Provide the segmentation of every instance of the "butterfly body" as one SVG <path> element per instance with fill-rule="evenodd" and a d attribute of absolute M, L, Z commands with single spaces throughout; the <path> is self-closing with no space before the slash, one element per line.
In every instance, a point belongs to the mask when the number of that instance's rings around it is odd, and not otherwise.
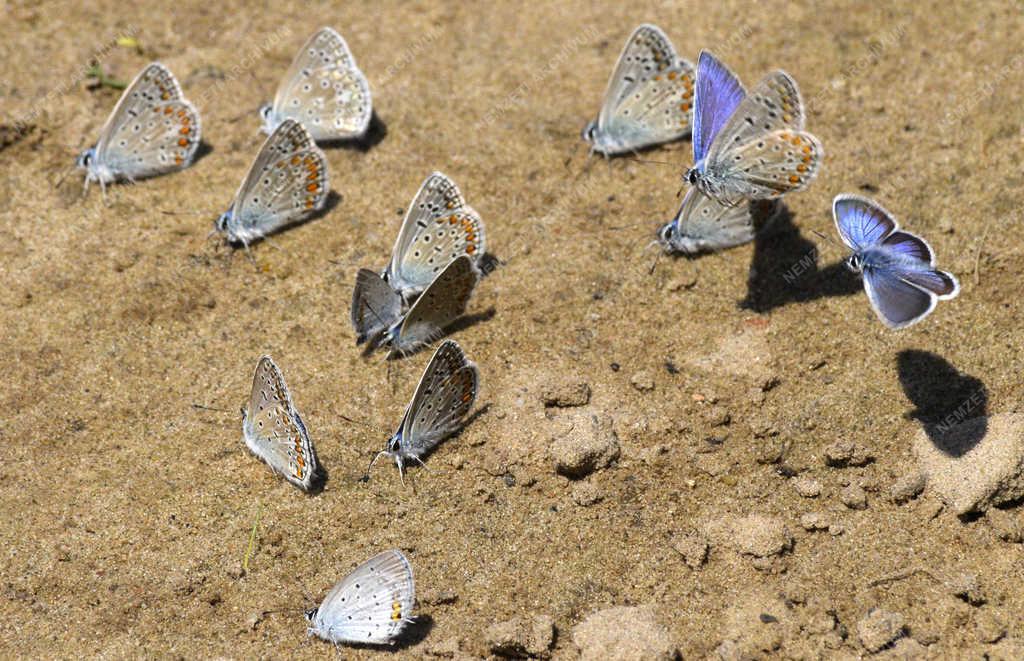
<path fill-rule="evenodd" d="M 665 33 L 657 26 L 645 24 L 636 28 L 627 41 L 609 81 L 598 117 L 586 125 L 581 134 L 592 150 L 608 156 L 627 153 L 685 137 L 690 132 L 693 103 L 694 67 L 690 62 L 679 57 Z"/>
<path fill-rule="evenodd" d="M 326 158 L 303 125 L 291 119 L 285 119 L 265 141 L 242 183 L 230 207 L 215 223 L 215 228 L 226 236 L 229 242 L 247 246 L 252 242 L 306 217 L 322 208 L 327 198 L 329 187 Z"/>
<path fill-rule="evenodd" d="M 407 625 L 413 621 L 411 613 L 415 602 L 415 583 L 411 564 L 401 551 L 391 550 L 379 554 L 363 563 L 336 584 L 318 607 L 306 611 L 305 615 L 309 624 L 308 633 L 334 643 L 377 644 L 393 644 Z"/>
<path fill-rule="evenodd" d="M 357 139 L 366 135 L 372 116 L 372 103 L 369 85 L 365 76 L 358 67 L 344 39 L 334 29 L 323 27 L 313 34 L 299 51 L 276 92 L 273 102 L 261 108 L 262 130 L 269 135 L 286 119 L 300 120 L 317 142 Z"/>
<path fill-rule="evenodd" d="M 702 51 L 698 60 L 695 100 L 693 153 L 694 165 L 684 175 L 687 182 L 707 195 L 727 204 L 733 204 L 739 199 L 772 199 L 806 187 L 818 172 L 825 152 L 817 138 L 803 130 L 805 117 L 801 97 L 795 80 L 784 71 L 775 71 L 763 78 L 748 94 L 732 71 L 707 51 Z"/>
<path fill-rule="evenodd" d="M 105 189 L 106 184 L 121 181 L 134 181 L 184 169 L 191 164 L 201 140 L 201 125 L 198 111 L 183 95 L 181 88 L 171 72 L 162 64 L 155 62 L 145 67 L 127 87 L 100 132 L 100 137 L 95 145 L 83 151 L 76 159 L 76 167 L 85 171 L 85 188 L 92 182 L 97 182 Z"/>
<path fill-rule="evenodd" d="M 479 272 L 471 259 L 465 255 L 461 255 L 446 266 L 415 301 L 401 318 L 397 320 L 383 333 L 380 344 L 390 346 L 392 355 L 409 353 L 422 346 L 431 342 L 443 333 L 444 329 L 464 313 L 479 278 Z"/>
<path fill-rule="evenodd" d="M 923 238 L 900 229 L 893 216 L 873 200 L 854 195 L 838 195 L 833 201 L 833 212 L 838 232 L 843 241 L 852 251 L 846 262 L 849 269 L 862 275 L 866 293 L 873 308 L 881 321 L 887 326 L 894 329 L 904 328 L 919 322 L 931 313 L 938 301 L 956 297 L 959 292 L 959 283 L 953 274 L 934 268 L 934 252 Z"/>
<path fill-rule="evenodd" d="M 435 446 L 460 428 L 477 395 L 479 376 L 476 365 L 467 359 L 459 345 L 450 339 L 439 346 L 427 366 L 412 398 L 395 433 L 389 438 L 383 450 L 375 456 L 371 466 L 381 457 L 392 458 L 403 476 L 407 461 L 412 460 L 422 463 L 422 457 L 431 451 Z"/>

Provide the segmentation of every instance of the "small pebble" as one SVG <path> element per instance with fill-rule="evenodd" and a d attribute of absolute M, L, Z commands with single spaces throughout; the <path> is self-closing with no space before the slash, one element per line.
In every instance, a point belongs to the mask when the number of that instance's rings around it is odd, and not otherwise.
<path fill-rule="evenodd" d="M 541 397 L 545 407 L 575 407 L 584 406 L 589 403 L 591 396 L 591 389 L 587 382 L 574 378 L 567 378 L 548 385 L 542 390 Z"/>
<path fill-rule="evenodd" d="M 904 629 L 904 617 L 899 614 L 876 608 L 871 610 L 868 614 L 857 623 L 857 632 L 860 642 L 868 652 L 875 653 L 887 646 L 903 635 Z"/>
<path fill-rule="evenodd" d="M 895 481 L 890 490 L 890 496 L 893 502 L 899 504 L 905 503 L 917 497 L 924 489 L 926 485 L 926 477 L 921 471 L 914 471 L 910 473 L 902 476 Z"/>
<path fill-rule="evenodd" d="M 1012 543 L 1020 543 L 1024 542 L 1024 527 L 1017 512 L 1012 513 L 1008 511 L 996 508 L 991 508 L 986 514 L 986 520 L 1001 540 Z"/>
<path fill-rule="evenodd" d="M 856 510 L 862 510 L 867 508 L 867 495 L 864 489 L 858 484 L 850 484 L 841 491 L 840 496 L 841 502 L 848 508 Z"/>
<path fill-rule="evenodd" d="M 655 386 L 653 378 L 649 372 L 645 371 L 641 371 L 633 375 L 631 379 L 631 383 L 638 391 L 645 392 L 653 390 Z"/>
<path fill-rule="evenodd" d="M 777 555 L 789 550 L 792 546 L 793 540 L 782 519 L 775 517 L 759 515 L 752 515 L 737 519 L 732 528 L 732 542 L 739 552 L 759 558 Z"/>
<path fill-rule="evenodd" d="M 585 507 L 598 503 L 603 499 L 603 495 L 597 485 L 589 481 L 581 481 L 574 484 L 572 488 L 572 498 L 575 503 L 580 506 Z"/>
<path fill-rule="evenodd" d="M 549 448 L 549 453 L 557 472 L 572 478 L 581 478 L 592 472 L 607 467 L 620 456 L 620 449 L 618 440 L 608 425 L 601 424 L 594 415 L 581 415 L 575 419 L 570 429 L 563 435 L 553 440 Z"/>
<path fill-rule="evenodd" d="M 702 566 L 706 562 L 709 551 L 709 545 L 706 539 L 697 533 L 685 534 L 681 533 L 674 536 L 671 541 L 671 546 L 683 557 L 684 561 L 689 568 L 695 570 Z"/>
<path fill-rule="evenodd" d="M 800 523 L 803 528 L 808 531 L 812 531 L 825 530 L 829 528 L 829 524 L 826 519 L 825 515 L 819 512 L 809 512 L 802 515 L 800 519 Z"/>
<path fill-rule="evenodd" d="M 874 457 L 869 450 L 851 441 L 843 440 L 837 441 L 830 445 L 825 450 L 825 464 L 831 467 L 862 466 L 874 461 Z"/>
<path fill-rule="evenodd" d="M 820 482 L 812 478 L 804 476 L 796 478 L 792 480 L 793 487 L 800 496 L 804 498 L 814 498 L 820 495 L 822 490 L 822 486 Z"/>

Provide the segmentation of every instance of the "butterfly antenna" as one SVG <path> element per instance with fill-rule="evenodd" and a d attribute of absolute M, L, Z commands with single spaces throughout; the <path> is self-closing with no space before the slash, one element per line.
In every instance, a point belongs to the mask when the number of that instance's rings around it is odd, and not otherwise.
<path fill-rule="evenodd" d="M 62 184 L 67 177 L 77 166 L 73 163 L 65 169 L 56 182 L 53 186 L 54 189 L 58 189 Z"/>
<path fill-rule="evenodd" d="M 191 406 L 196 409 L 204 410 L 222 413 L 231 413 L 231 411 L 219 408 L 211 407 L 196 403 L 192 403 Z"/>
<path fill-rule="evenodd" d="M 648 274 L 652 276 L 655 271 L 656 267 L 660 260 L 662 252 L 659 252 L 656 256 L 649 269 Z"/>
<path fill-rule="evenodd" d="M 576 141 L 570 151 L 569 155 L 564 162 L 564 166 L 567 170 L 571 162 L 578 150 L 581 143 Z"/>
<path fill-rule="evenodd" d="M 387 456 L 388 452 L 385 450 L 377 453 L 373 458 L 369 464 L 361 481 L 365 482 L 369 480 L 369 475 L 370 471 L 375 464 L 378 459 L 382 456 Z"/>
<path fill-rule="evenodd" d="M 830 243 L 839 247 L 833 238 L 822 233 L 816 230 L 812 230 L 813 233 Z"/>

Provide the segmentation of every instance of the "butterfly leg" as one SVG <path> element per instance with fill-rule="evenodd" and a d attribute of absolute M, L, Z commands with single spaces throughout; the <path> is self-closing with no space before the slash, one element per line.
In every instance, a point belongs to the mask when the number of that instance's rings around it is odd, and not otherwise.
<path fill-rule="evenodd" d="M 424 469 L 429 471 L 429 469 L 426 465 L 420 458 L 420 457 L 413 455 L 412 458 L 416 460 Z"/>

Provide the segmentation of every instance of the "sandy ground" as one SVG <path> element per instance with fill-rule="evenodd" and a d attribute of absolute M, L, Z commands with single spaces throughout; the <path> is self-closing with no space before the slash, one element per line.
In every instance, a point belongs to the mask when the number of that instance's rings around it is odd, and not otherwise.
<path fill-rule="evenodd" d="M 358 562 L 387 547 L 404 549 L 415 567 L 421 622 L 389 658 L 488 653 L 487 628 L 516 617 L 551 616 L 558 630 L 552 653 L 574 658 L 573 627 L 604 607 L 649 604 L 683 657 L 829 657 L 868 654 L 859 631 L 872 608 L 900 615 L 902 641 L 888 654 L 1012 658 L 1024 638 L 1022 546 L 997 534 L 990 515 L 957 517 L 931 490 L 897 505 L 889 489 L 918 470 L 911 443 L 925 416 L 1011 413 L 1021 400 L 1021 90 L 1023 22 L 1018 4 L 693 2 L 500 4 L 280 2 L 271 10 L 191 1 L 126 9 L 124 3 L 7 3 L 2 13 L 0 251 L 2 261 L 0 369 L 8 376 L 2 406 L 0 654 L 6 657 L 324 657 L 332 647 L 307 637 L 302 613 Z M 596 112 L 609 72 L 630 29 L 642 21 L 658 22 L 693 60 L 701 46 L 715 50 L 747 83 L 780 66 L 798 79 L 810 108 L 808 126 L 827 148 L 825 170 L 807 191 L 787 199 L 789 218 L 755 244 L 695 260 L 662 258 L 651 275 L 653 231 L 674 212 L 688 140 L 643 155 L 670 165 L 586 159 L 577 132 Z M 368 484 L 357 480 L 401 415 L 430 352 L 391 364 L 361 355 L 347 320 L 355 270 L 385 264 L 404 209 L 424 176 L 438 168 L 454 178 L 486 223 L 490 251 L 504 264 L 481 284 L 470 308 L 476 320 L 453 335 L 481 368 L 480 415 L 401 485 L 393 466 L 378 466 Z M 369 148 L 328 150 L 332 184 L 341 198 L 326 214 L 254 248 L 258 269 L 206 237 L 261 143 L 257 113 L 307 34 L 327 24 L 343 33 L 370 81 L 383 129 Z M 83 201 L 77 173 L 56 189 L 54 181 L 102 125 L 119 92 L 87 89 L 78 74 L 96 53 L 112 77 L 128 79 L 152 58 L 168 64 L 201 110 L 208 151 L 186 172 L 113 189 L 106 207 L 95 189 Z M 829 201 L 843 190 L 874 196 L 934 246 L 941 265 L 959 275 L 964 291 L 915 328 L 894 334 L 877 322 L 857 281 L 838 265 L 845 252 L 814 233 L 834 237 Z M 237 410 L 247 397 L 254 363 L 266 351 L 281 365 L 330 477 L 323 493 L 309 498 L 273 475 L 243 447 Z M 575 482 L 555 474 L 548 447 L 594 415 L 613 430 L 622 450 L 613 465 Z M 593 394 L 584 408 L 544 407 L 545 387 L 586 382 Z M 826 465 L 827 449 L 838 441 L 856 445 L 855 467 Z M 782 538 L 759 558 L 741 552 L 744 534 Z M 108 45 L 122 32 L 136 35 L 144 52 Z M 1019 508 L 999 509 L 1002 525 L 1023 523 Z M 258 516 L 255 552 L 242 572 L 248 538 Z M 345 658 L 371 658 L 376 649 L 345 649 Z M 810 512 L 826 530 L 806 530 L 800 519 Z"/>

